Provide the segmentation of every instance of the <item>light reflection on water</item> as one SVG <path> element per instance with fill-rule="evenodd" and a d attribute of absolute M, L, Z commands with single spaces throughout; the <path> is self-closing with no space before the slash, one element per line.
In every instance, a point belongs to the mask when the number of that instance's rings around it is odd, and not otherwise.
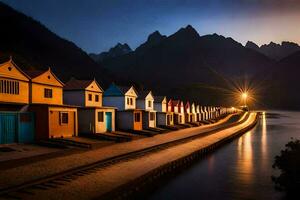
<path fill-rule="evenodd" d="M 151 194 L 147 194 L 148 199 L 154 200 L 183 199 L 207 199 L 211 200 L 216 199 L 281 199 L 282 194 L 275 191 L 270 177 L 278 172 L 271 168 L 275 157 L 289 140 L 292 137 L 300 139 L 300 127 L 299 123 L 300 117 L 300 112 L 294 112 L 271 111 L 262 116 L 257 126 L 252 130 L 246 133 L 237 139 L 226 145 L 197 163 L 165 184 L 161 185 L 159 189 L 155 191 Z"/>

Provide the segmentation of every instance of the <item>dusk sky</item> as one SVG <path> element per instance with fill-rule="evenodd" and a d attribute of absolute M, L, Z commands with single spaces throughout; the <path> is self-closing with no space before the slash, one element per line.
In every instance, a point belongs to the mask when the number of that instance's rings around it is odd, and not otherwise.
<path fill-rule="evenodd" d="M 282 41 L 292 41 L 300 43 L 300 0 L 183 0 L 81 0 L 0 0 L 41 22 L 51 30 L 60 36 L 72 41 L 89 53 L 93 52 L 97 53 L 107 50 L 118 42 L 127 43 L 133 48 L 144 42 L 149 34 L 157 30 L 166 35 L 170 35 L 180 28 L 190 24 L 197 30 L 200 35 L 216 33 L 232 38 L 244 44 L 249 40 L 253 41 L 260 45 L 272 41 L 280 43 Z"/>

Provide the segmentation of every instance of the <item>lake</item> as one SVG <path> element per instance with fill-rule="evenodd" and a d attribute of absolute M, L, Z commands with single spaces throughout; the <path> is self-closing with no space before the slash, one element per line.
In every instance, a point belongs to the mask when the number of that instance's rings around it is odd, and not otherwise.
<path fill-rule="evenodd" d="M 149 194 L 147 194 L 145 199 L 153 200 L 210 199 L 208 200 L 219 199 L 281 199 L 283 195 L 281 193 L 274 190 L 274 186 L 271 180 L 271 176 L 278 174 L 277 170 L 272 169 L 274 157 L 279 154 L 291 137 L 300 139 L 300 112 L 270 111 L 262 115 L 256 127 L 233 141 L 221 147 L 217 150 L 194 164 L 189 168 L 183 172 L 165 182 Z"/>

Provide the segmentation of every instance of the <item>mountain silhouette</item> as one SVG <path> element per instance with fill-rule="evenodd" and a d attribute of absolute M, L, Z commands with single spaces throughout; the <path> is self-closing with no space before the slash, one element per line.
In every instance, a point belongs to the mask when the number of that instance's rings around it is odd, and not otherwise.
<path fill-rule="evenodd" d="M 291 42 L 289 42 L 285 41 L 280 44 L 277 44 L 273 42 L 268 43 L 270 44 L 265 44 L 260 47 L 254 43 L 250 41 L 248 41 L 245 47 L 248 48 L 255 50 L 265 55 L 274 60 L 278 61 L 298 51 L 300 51 L 300 47 L 298 44 Z"/>
<path fill-rule="evenodd" d="M 46 69 L 49 67 L 57 74 L 60 79 L 67 80 L 73 76 L 83 79 L 90 79 L 95 77 L 102 83 L 107 83 L 111 80 L 110 75 L 107 70 L 103 68 L 101 64 L 95 62 L 81 49 L 73 43 L 58 36 L 49 30 L 43 25 L 37 21 L 23 14 L 0 2 L 0 22 L 1 26 L 0 35 L 0 61 L 6 61 L 11 54 L 18 65 L 19 63 L 23 69 Z"/>
<path fill-rule="evenodd" d="M 110 59 L 127 54 L 131 52 L 132 50 L 128 44 L 126 43 L 123 44 L 119 43 L 117 45 L 113 47 L 107 52 L 103 52 L 99 54 L 90 53 L 91 58 L 97 62 L 102 62 L 104 60 Z"/>
<path fill-rule="evenodd" d="M 219 91 L 233 87 L 227 84 L 232 80 L 239 79 L 245 76 L 250 77 L 255 77 L 261 70 L 268 69 L 272 66 L 274 62 L 266 56 L 256 51 L 246 48 L 241 44 L 231 38 L 227 38 L 216 34 L 201 36 L 190 24 L 167 37 L 162 35 L 157 31 L 151 34 L 145 43 L 140 46 L 134 51 L 125 55 L 103 61 L 103 65 L 116 74 L 121 74 L 127 79 L 139 83 L 143 87 L 152 88 L 160 94 L 165 94 L 171 97 L 184 98 L 209 104 L 210 103 L 221 104 L 220 99 L 215 94 L 223 95 L 225 94 Z M 210 88 L 221 88 L 217 91 Z"/>
<path fill-rule="evenodd" d="M 139 52 L 140 52 L 140 53 L 145 51 L 150 48 L 157 45 L 163 41 L 166 37 L 165 35 L 161 35 L 159 31 L 156 31 L 154 32 L 148 36 L 148 38 L 146 42 L 142 44 L 134 51 Z"/>

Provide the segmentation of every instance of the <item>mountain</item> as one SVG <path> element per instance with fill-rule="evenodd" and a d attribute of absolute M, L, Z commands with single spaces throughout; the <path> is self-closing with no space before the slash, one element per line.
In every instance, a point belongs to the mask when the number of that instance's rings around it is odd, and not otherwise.
<path fill-rule="evenodd" d="M 60 79 L 67 80 L 73 76 L 83 79 L 90 79 L 95 77 L 102 83 L 107 83 L 111 80 L 110 75 L 107 70 L 103 68 L 101 64 L 95 62 L 81 49 L 73 43 L 58 36 L 49 30 L 43 25 L 37 21 L 23 14 L 0 2 L 0 22 L 1 26 L 0 37 L 0 62 L 8 59 L 9 55 L 12 55 L 17 64 L 21 64 L 23 69 L 33 68 L 34 69 L 46 69 L 49 67 L 57 74 Z"/>
<path fill-rule="evenodd" d="M 117 45 L 113 47 L 107 52 L 103 52 L 99 54 L 97 54 L 91 53 L 90 56 L 94 61 L 98 62 L 102 62 L 103 60 L 110 59 L 127 54 L 131 52 L 132 52 L 132 50 L 128 44 L 126 43 L 123 44 L 119 43 Z"/>
<path fill-rule="evenodd" d="M 299 78 L 300 70 L 299 65 L 300 67 L 300 51 L 298 51 L 276 63 L 270 77 L 269 82 L 272 82 L 269 92 L 266 96 L 269 98 L 266 100 L 271 102 L 273 107 L 278 108 L 296 110 L 300 110 L 300 92 L 299 94 L 300 89 Z"/>
<path fill-rule="evenodd" d="M 260 47 L 254 43 L 250 41 L 248 41 L 245 47 L 248 48 L 255 50 L 265 55 L 274 60 L 278 61 L 298 51 L 300 51 L 300 47 L 298 44 L 291 42 L 287 42 L 285 41 L 280 44 L 277 44 L 273 42 L 268 43 L 270 44 L 265 44 Z"/>
<path fill-rule="evenodd" d="M 162 42 L 166 37 L 165 35 L 161 35 L 159 31 L 156 31 L 154 32 L 148 36 L 148 37 L 147 41 L 139 46 L 136 50 L 136 51 L 141 52 L 146 51 L 146 50 L 155 46 Z"/>
<path fill-rule="evenodd" d="M 115 73 L 120 74 L 130 80 L 139 83 L 141 87 L 151 88 L 159 94 L 165 94 L 175 98 L 185 98 L 194 101 L 198 101 L 207 104 L 211 103 L 218 104 L 224 103 L 215 94 L 225 95 L 219 90 L 226 91 L 233 88 L 232 80 L 240 79 L 246 75 L 251 79 L 262 70 L 269 69 L 274 62 L 260 53 L 245 47 L 231 38 L 226 38 L 217 34 L 201 36 L 198 33 L 192 26 L 188 26 L 180 29 L 175 33 L 167 37 L 161 36 L 159 32 L 155 32 L 149 36 L 147 42 L 143 44 L 134 51 L 128 54 L 111 59 L 103 61 L 103 65 Z M 156 40 L 151 40 L 154 34 Z"/>

